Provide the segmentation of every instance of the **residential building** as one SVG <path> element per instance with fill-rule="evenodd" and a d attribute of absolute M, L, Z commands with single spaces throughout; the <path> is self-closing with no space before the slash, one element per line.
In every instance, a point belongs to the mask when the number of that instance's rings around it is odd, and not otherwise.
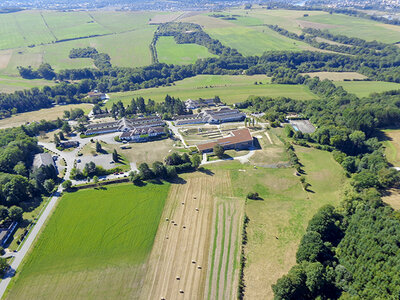
<path fill-rule="evenodd" d="M 201 99 L 195 100 L 189 99 L 185 101 L 185 105 L 187 110 L 200 108 L 209 107 L 214 107 L 218 105 L 219 103 L 214 99 L 203 99 L 199 98 Z"/>
<path fill-rule="evenodd" d="M 144 127 L 135 127 L 133 128 L 129 131 L 123 132 L 120 137 L 121 140 L 136 142 L 145 142 L 156 137 L 161 136 L 165 134 L 164 129 L 164 127 L 160 127 L 160 126 L 156 127 L 146 126 Z"/>
<path fill-rule="evenodd" d="M 217 141 L 203 144 L 197 145 L 199 152 L 204 153 L 213 152 L 214 146 L 218 144 L 222 146 L 226 150 L 234 149 L 235 150 L 240 150 L 252 148 L 254 146 L 253 139 L 248 128 L 243 129 L 232 131 L 230 136 L 225 138 L 218 139 Z"/>
<path fill-rule="evenodd" d="M 246 117 L 246 115 L 237 109 L 232 109 L 228 107 L 224 107 L 214 110 L 205 110 L 197 114 L 187 115 L 183 115 L 175 117 L 174 120 L 176 125 L 200 124 L 202 123 L 217 124 L 228 122 L 238 122 L 243 121 Z"/>
<path fill-rule="evenodd" d="M 88 97 L 92 99 L 108 100 L 108 96 L 104 93 L 99 92 L 96 90 L 90 92 L 87 94 L 87 98 Z"/>
<path fill-rule="evenodd" d="M 34 156 L 33 165 L 34 168 L 39 168 L 43 166 L 54 166 L 52 167 L 56 168 L 52 155 L 49 153 L 39 153 Z"/>
<path fill-rule="evenodd" d="M 61 142 L 60 145 L 62 148 L 74 148 L 79 147 L 79 141 L 64 141 L 66 142 Z"/>

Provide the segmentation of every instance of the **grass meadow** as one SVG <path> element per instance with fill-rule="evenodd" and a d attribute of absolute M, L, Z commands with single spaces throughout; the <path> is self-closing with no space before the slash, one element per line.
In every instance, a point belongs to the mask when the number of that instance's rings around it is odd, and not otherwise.
<path fill-rule="evenodd" d="M 45 80 L 39 79 L 30 80 L 15 76 L 0 75 L 0 93 L 10 93 L 18 90 L 22 90 L 31 88 L 35 87 L 52 86 L 56 84 L 52 81 Z"/>
<path fill-rule="evenodd" d="M 147 259 L 151 250 L 170 185 L 165 183 L 161 185 L 148 184 L 144 187 L 136 187 L 131 184 L 124 184 L 108 186 L 103 190 L 89 189 L 67 194 L 62 197 L 56 209 L 14 281 L 6 299 L 134 299 L 140 292 L 141 282 Z"/>
<path fill-rule="evenodd" d="M 216 57 L 216 55 L 211 54 L 206 47 L 195 44 L 177 44 L 173 37 L 160 37 L 157 42 L 157 50 L 158 58 L 161 63 L 174 64 L 189 64 L 193 63 L 198 59 L 210 57 Z"/>
<path fill-rule="evenodd" d="M 398 83 L 387 82 L 375 81 L 342 81 L 340 82 L 335 82 L 335 85 L 344 87 L 343 88 L 347 91 L 355 94 L 360 97 L 366 97 L 373 93 L 379 93 L 391 90 L 400 90 L 400 84 Z"/>
<path fill-rule="evenodd" d="M 212 75 L 200 75 L 186 79 L 176 82 L 175 85 L 164 87 L 144 89 L 135 91 L 114 93 L 109 94 L 111 99 L 107 103 L 107 107 L 111 107 L 113 103 L 120 100 L 126 104 L 129 104 L 132 98 L 141 96 L 145 98 L 160 102 L 164 100 L 167 94 L 175 97 L 179 97 L 182 100 L 204 98 L 211 98 L 217 95 L 221 98 L 221 101 L 231 104 L 244 101 L 250 96 L 290 97 L 294 99 L 305 100 L 310 100 L 318 97 L 305 86 L 301 85 L 275 84 L 271 84 L 269 79 L 266 75 L 244 76 Z M 255 86 L 254 81 L 263 83 Z"/>
<path fill-rule="evenodd" d="M 307 182 L 311 183 L 311 192 L 304 192 L 299 179 L 292 168 L 267 168 L 259 167 L 255 168 L 251 165 L 243 165 L 237 162 L 223 163 L 210 168 L 229 170 L 231 178 L 235 196 L 244 199 L 248 192 L 258 192 L 263 200 L 246 200 L 245 211 L 250 220 L 248 227 L 248 242 L 245 249 L 247 262 L 244 272 L 244 278 L 246 287 L 245 298 L 250 299 L 273 299 L 272 285 L 295 264 L 295 254 L 301 238 L 305 231 L 308 221 L 320 207 L 326 204 L 337 204 L 340 200 L 340 188 L 345 180 L 343 169 L 334 160 L 331 153 L 310 148 L 296 147 L 297 153 L 306 173 Z M 279 146 L 279 141 L 273 131 L 268 132 L 275 147 Z M 276 155 L 275 162 L 282 162 L 282 155 Z M 262 143 L 264 151 L 268 151 L 268 142 Z"/>

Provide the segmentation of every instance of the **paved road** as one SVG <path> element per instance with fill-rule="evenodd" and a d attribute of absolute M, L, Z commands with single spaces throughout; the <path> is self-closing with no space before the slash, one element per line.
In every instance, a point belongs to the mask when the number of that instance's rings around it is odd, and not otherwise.
<path fill-rule="evenodd" d="M 0 283 L 0 300 L 3 296 L 5 291 L 6 291 L 7 287 L 19 266 L 35 240 L 43 225 L 52 211 L 57 202 L 57 201 L 61 194 L 62 189 L 60 185 L 57 190 L 54 194 L 50 201 L 32 230 L 21 248 L 18 252 L 14 253 L 14 259 L 11 264 L 10 268 L 3 278 L 3 279 Z"/>
<path fill-rule="evenodd" d="M 173 125 L 171 121 L 166 121 L 167 124 L 171 130 L 174 134 L 176 136 L 181 140 L 185 148 L 188 148 L 188 146 L 185 141 L 183 137 L 179 132 L 177 127 Z"/>

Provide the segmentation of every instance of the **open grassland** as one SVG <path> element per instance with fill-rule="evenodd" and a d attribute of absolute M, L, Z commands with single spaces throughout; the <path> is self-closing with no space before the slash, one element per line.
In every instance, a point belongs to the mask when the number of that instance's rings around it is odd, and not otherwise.
<path fill-rule="evenodd" d="M 245 299 L 273 299 L 272 285 L 295 264 L 295 252 L 309 220 L 320 207 L 326 204 L 337 204 L 340 199 L 340 188 L 345 180 L 342 168 L 334 160 L 330 153 L 314 149 L 296 147 L 296 152 L 304 166 L 307 180 L 311 185 L 312 192 L 308 193 L 303 190 L 299 179 L 292 168 L 270 168 L 260 167 L 256 169 L 251 165 L 243 165 L 237 162 L 224 162 L 213 168 L 226 170 L 230 171 L 234 195 L 244 199 L 248 192 L 258 192 L 263 200 L 247 200 L 245 208 L 246 213 L 250 220 L 248 227 L 248 242 L 246 248 L 246 256 L 247 260 L 244 272 L 245 287 Z M 272 141 L 278 140 L 270 130 L 269 133 Z M 277 157 L 274 161 L 279 162 L 284 157 Z"/>
<path fill-rule="evenodd" d="M 133 299 L 138 298 L 142 285 L 147 260 L 151 250 L 170 185 L 166 184 L 158 185 L 149 184 L 144 187 L 136 187 L 131 184 L 120 184 L 97 190 L 84 190 L 63 196 L 55 211 L 15 280 L 6 299 Z"/>
<path fill-rule="evenodd" d="M 360 97 L 366 97 L 373 93 L 379 93 L 391 90 L 400 90 L 400 84 L 398 83 L 387 82 L 375 81 L 341 81 L 339 82 L 335 82 L 335 86 L 341 86 L 350 93 L 353 93 Z"/>
<path fill-rule="evenodd" d="M 75 68 L 94 67 L 91 59 L 69 59 L 68 54 L 72 48 L 94 46 L 101 52 L 109 53 L 113 64 L 119 66 L 143 66 L 151 63 L 151 58 L 149 47 L 156 26 L 149 25 L 148 20 L 156 14 L 152 12 L 111 12 L 107 11 L 79 12 L 24 11 L 16 13 L 0 15 L 0 34 L 2 38 L 0 42 L 0 49 L 10 49 L 0 51 L 0 74 L 17 74 L 17 66 L 29 66 L 36 67 L 43 62 L 49 62 L 56 71 L 67 68 Z M 63 39 L 73 39 L 67 41 Z"/>
<path fill-rule="evenodd" d="M 366 76 L 356 72 L 312 72 L 308 73 L 302 73 L 302 76 L 307 75 L 311 77 L 319 77 L 320 80 L 324 80 L 326 79 L 334 81 L 340 81 L 356 79 L 363 79 L 367 78 Z"/>
<path fill-rule="evenodd" d="M 45 80 L 39 79 L 29 80 L 14 76 L 0 75 L 0 93 L 12 93 L 12 92 L 21 90 L 28 89 L 35 87 L 52 86 L 56 84 L 52 81 Z"/>
<path fill-rule="evenodd" d="M 5 128 L 16 127 L 27 123 L 44 120 L 55 120 L 59 117 L 62 118 L 64 110 L 69 110 L 79 108 L 83 109 L 87 113 L 91 111 L 92 105 L 90 104 L 71 104 L 73 105 L 61 106 L 56 106 L 51 108 L 30 112 L 18 114 L 11 117 L 0 120 L 0 128 Z"/>
<path fill-rule="evenodd" d="M 158 102 L 164 101 L 166 95 L 178 97 L 182 100 L 204 98 L 212 98 L 218 95 L 222 101 L 231 104 L 244 101 L 250 96 L 288 97 L 301 100 L 307 100 L 319 98 L 306 87 L 302 85 L 276 84 L 270 84 L 270 79 L 264 75 L 248 76 L 207 75 L 201 75 L 175 82 L 175 85 L 164 87 L 145 89 L 130 92 L 110 93 L 111 100 L 107 102 L 107 107 L 111 107 L 113 103 L 120 100 L 126 104 L 129 104 L 132 98 L 141 96 L 146 99 L 151 99 Z M 257 81 L 263 83 L 258 85 L 253 84 Z"/>
<path fill-rule="evenodd" d="M 216 55 L 211 54 L 206 47 L 195 44 L 177 44 L 173 37 L 160 37 L 157 42 L 157 52 L 159 61 L 163 63 L 174 64 L 189 64 L 193 63 L 198 59 L 210 57 L 216 57 Z"/>
<path fill-rule="evenodd" d="M 149 267 L 140 299 L 159 299 L 163 296 L 167 299 L 176 299 L 181 297 L 185 299 L 233 299 L 235 295 L 238 281 L 238 254 L 239 230 L 242 218 L 243 202 L 233 197 L 229 171 L 208 171 L 204 173 L 197 172 L 183 176 L 185 183 L 172 186 L 167 200 L 149 262 Z M 180 289 L 185 293 L 180 295 Z"/>
<path fill-rule="evenodd" d="M 387 191 L 385 195 L 382 198 L 383 202 L 384 202 L 389 205 L 394 209 L 396 210 L 400 210 L 400 190 L 398 189 L 392 189 L 388 191 Z"/>

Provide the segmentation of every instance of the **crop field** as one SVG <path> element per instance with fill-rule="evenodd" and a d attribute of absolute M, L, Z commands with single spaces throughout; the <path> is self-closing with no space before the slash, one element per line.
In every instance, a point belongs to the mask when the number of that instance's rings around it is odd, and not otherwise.
<path fill-rule="evenodd" d="M 15 115 L 11 117 L 0 120 L 0 128 L 6 128 L 15 127 L 26 124 L 27 122 L 31 122 L 45 120 L 55 120 L 59 117 L 62 118 L 64 110 L 69 110 L 77 108 L 80 108 L 84 110 L 86 114 L 91 111 L 92 105 L 90 104 L 72 104 L 67 106 L 56 106 L 51 108 L 43 109 L 37 111 L 22 113 Z"/>
<path fill-rule="evenodd" d="M 218 95 L 222 101 L 231 104 L 244 101 L 250 96 L 288 97 L 301 100 L 309 100 L 319 98 L 306 87 L 302 85 L 276 84 L 270 84 L 270 79 L 264 75 L 246 76 L 210 75 L 199 75 L 194 77 L 175 82 L 175 85 L 164 87 L 144 89 L 130 92 L 110 93 L 110 101 L 107 102 L 107 107 L 111 107 L 113 103 L 120 100 L 126 104 L 129 104 L 132 98 L 139 96 L 159 102 L 164 101 L 166 95 L 178 97 L 182 100 L 204 98 L 212 98 Z M 263 83 L 255 86 L 255 81 Z"/>
<path fill-rule="evenodd" d="M 110 12 L 104 11 L 82 12 L 29 11 L 0 15 L 0 34 L 3 38 L 0 42 L 0 50 L 7 49 L 0 52 L 0 74 L 17 74 L 17 66 L 29 66 L 36 67 L 43 62 L 49 62 L 56 71 L 67 68 L 73 68 L 94 67 L 91 59 L 76 59 L 72 60 L 68 58 L 69 51 L 73 48 L 90 46 L 95 47 L 102 52 L 108 53 L 111 57 L 111 62 L 118 66 L 143 66 L 151 63 L 151 55 L 148 47 L 151 41 L 156 27 L 148 24 L 149 19 L 157 13 L 151 12 Z M 73 39 L 68 41 L 62 41 L 65 39 Z"/>
<path fill-rule="evenodd" d="M 341 34 L 352 37 L 356 37 L 370 41 L 375 40 L 386 43 L 395 43 L 400 41 L 400 36 L 398 26 L 384 24 L 370 20 L 338 14 L 323 14 L 305 17 L 298 19 L 307 23 L 299 23 L 303 26 L 323 29 L 327 29 L 334 34 Z"/>
<path fill-rule="evenodd" d="M 294 173 L 293 168 L 257 167 L 257 170 L 251 165 L 243 165 L 237 162 L 225 162 L 213 167 L 212 169 L 230 171 L 234 196 L 244 199 L 248 192 L 259 192 L 261 200 L 246 200 L 245 211 L 250 220 L 248 226 L 248 242 L 245 249 L 246 265 L 244 272 L 245 290 L 245 299 L 273 299 L 272 285 L 295 264 L 295 255 L 299 243 L 309 220 L 320 207 L 326 204 L 338 204 L 340 197 L 340 188 L 343 184 L 345 179 L 341 166 L 335 162 L 330 153 L 314 149 L 296 147 L 296 152 L 305 169 L 307 181 L 311 184 L 312 192 L 308 193 L 303 190 L 298 177 Z M 268 131 L 271 139 L 278 148 L 277 138 L 274 131 Z M 281 162 L 285 157 L 275 157 L 275 162 Z M 266 143 L 262 150 L 267 151 L 268 143 Z"/>
<path fill-rule="evenodd" d="M 163 63 L 174 64 L 189 64 L 193 63 L 198 59 L 210 57 L 216 57 L 216 55 L 211 54 L 206 47 L 195 44 L 177 44 L 173 37 L 160 37 L 157 42 L 157 52 L 159 61 Z"/>
<path fill-rule="evenodd" d="M 364 79 L 368 78 L 366 76 L 356 72 L 312 72 L 308 73 L 302 73 L 303 77 L 304 75 L 308 75 L 311 77 L 319 77 L 320 80 L 328 79 L 334 81 L 340 81 L 358 79 Z"/>
<path fill-rule="evenodd" d="M 153 245 L 159 222 L 170 185 L 166 184 L 158 185 L 149 184 L 144 187 L 136 187 L 131 184 L 120 184 L 96 190 L 83 190 L 63 196 L 44 230 L 14 281 L 6 299 L 133 299 L 139 296 L 147 261 Z"/>
<path fill-rule="evenodd" d="M 165 207 L 149 263 L 150 268 L 146 276 L 145 283 L 140 299 L 158 299 L 162 297 L 173 299 L 180 297 L 180 289 L 184 293 L 181 297 L 188 299 L 233 299 L 235 294 L 238 281 L 238 254 L 239 230 L 242 218 L 243 202 L 232 196 L 232 188 L 228 171 L 209 171 L 205 173 L 199 173 L 184 175 L 185 184 L 172 185 Z"/>
<path fill-rule="evenodd" d="M 398 83 L 387 82 L 373 81 L 343 81 L 334 83 L 336 84 L 334 85 L 341 86 L 350 93 L 353 93 L 360 97 L 366 97 L 373 93 L 379 93 L 391 90 L 400 90 L 400 84 Z"/>

